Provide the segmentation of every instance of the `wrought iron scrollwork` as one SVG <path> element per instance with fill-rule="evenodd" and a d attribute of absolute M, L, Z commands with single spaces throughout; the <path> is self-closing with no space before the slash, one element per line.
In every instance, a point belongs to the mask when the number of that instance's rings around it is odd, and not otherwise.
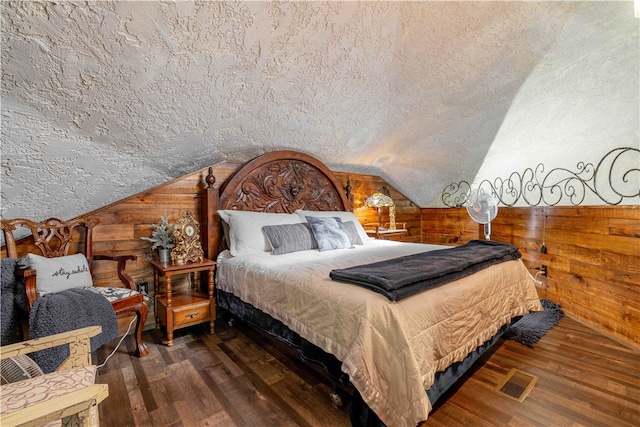
<path fill-rule="evenodd" d="M 452 183 L 447 186 L 443 191 L 442 196 L 442 200 L 445 205 L 451 207 L 459 207 L 464 205 L 470 192 L 471 188 L 470 184 L 466 181 L 462 181 L 458 183 Z"/>
<path fill-rule="evenodd" d="M 640 150 L 632 147 L 620 147 L 612 150 L 604 156 L 596 166 L 591 163 L 578 162 L 575 172 L 564 168 L 555 168 L 546 173 L 543 163 L 534 168 L 528 168 L 522 173 L 512 172 L 507 179 L 497 178 L 492 182 L 485 180 L 481 181 L 478 186 L 498 199 L 499 203 L 506 206 L 513 206 L 520 200 L 530 206 L 546 205 L 554 206 L 564 200 L 575 206 L 582 204 L 587 194 L 592 194 L 608 205 L 616 205 L 628 198 L 640 196 Z M 442 192 L 442 200 L 445 205 L 451 207 L 463 206 L 471 189 L 471 185 L 466 180 L 448 185 Z"/>

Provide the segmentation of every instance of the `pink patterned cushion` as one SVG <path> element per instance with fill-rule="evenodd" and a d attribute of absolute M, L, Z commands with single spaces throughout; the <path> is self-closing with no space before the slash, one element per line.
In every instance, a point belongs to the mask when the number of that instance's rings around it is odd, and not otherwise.
<path fill-rule="evenodd" d="M 15 411 L 36 403 L 47 401 L 52 398 L 64 395 L 70 392 L 82 389 L 95 383 L 97 366 L 92 365 L 91 366 L 76 368 L 59 372 L 55 372 L 14 383 L 6 384 L 2 386 L 1 395 L 1 404 L 0 413 L 5 414 Z"/>

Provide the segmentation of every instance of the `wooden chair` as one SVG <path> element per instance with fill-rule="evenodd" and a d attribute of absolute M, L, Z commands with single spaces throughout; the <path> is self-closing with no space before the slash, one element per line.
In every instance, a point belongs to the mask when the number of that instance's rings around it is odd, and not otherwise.
<path fill-rule="evenodd" d="M 99 334 L 102 329 L 98 326 L 92 326 L 63 333 L 0 347 L 0 357 L 4 363 L 10 358 L 15 358 L 17 365 L 26 363 L 19 358 L 27 354 L 61 345 L 69 345 L 69 356 L 56 371 L 45 375 L 32 376 L 13 383 L 3 384 L 0 388 L 0 417 L 3 426 L 41 426 L 54 421 L 63 419 L 63 425 L 99 426 L 98 404 L 109 395 L 107 384 L 95 384 L 96 366 L 91 365 L 90 338 Z"/>
<path fill-rule="evenodd" d="M 111 303 L 117 315 L 134 312 L 137 316 L 135 333 L 136 345 L 135 355 L 139 357 L 147 355 L 149 350 L 142 340 L 142 332 L 148 313 L 148 304 L 143 294 L 138 292 L 134 281 L 125 271 L 126 261 L 137 259 L 135 255 L 114 256 L 94 254 L 92 246 L 93 227 L 99 223 L 98 219 L 86 219 L 81 217 L 65 222 L 55 218 L 50 218 L 42 222 L 36 222 L 22 218 L 0 221 L 5 238 L 9 258 L 17 258 L 18 254 L 16 242 L 13 232 L 20 226 L 29 229 L 34 239 L 34 244 L 46 258 L 62 257 L 71 254 L 70 250 L 83 253 L 88 261 L 89 269 L 93 275 L 93 265 L 95 261 L 109 260 L 117 263 L 117 274 L 122 284 L 112 287 L 95 287 L 93 288 L 107 298 Z M 16 274 L 24 276 L 27 302 L 29 311 L 38 296 L 36 277 L 36 271 L 31 269 L 25 270 L 16 270 Z M 84 236 L 84 251 L 78 251 L 74 236 L 78 236 L 78 243 L 81 243 Z"/>

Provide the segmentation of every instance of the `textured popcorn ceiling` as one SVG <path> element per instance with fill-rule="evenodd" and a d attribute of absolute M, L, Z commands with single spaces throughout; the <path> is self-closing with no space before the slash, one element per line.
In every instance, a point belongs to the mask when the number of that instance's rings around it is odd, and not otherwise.
<path fill-rule="evenodd" d="M 440 193 L 451 182 L 495 177 L 542 163 L 573 168 L 580 161 L 596 162 L 613 147 L 639 146 L 638 49 L 639 20 L 633 17 L 633 2 L 158 2 L 2 2 L 2 217 L 74 217 L 221 160 L 245 161 L 274 149 L 295 149 L 314 155 L 333 169 L 381 175 L 421 207 L 441 206 Z"/>

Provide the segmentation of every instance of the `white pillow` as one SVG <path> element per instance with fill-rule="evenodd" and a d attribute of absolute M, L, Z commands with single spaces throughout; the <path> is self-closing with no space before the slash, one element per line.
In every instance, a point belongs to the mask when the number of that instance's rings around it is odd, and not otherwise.
<path fill-rule="evenodd" d="M 50 293 L 54 293 L 74 288 L 91 287 L 93 284 L 86 257 L 82 254 L 78 254 L 52 258 L 48 258 L 33 254 L 26 254 L 30 269 L 36 270 L 36 284 L 37 290 L 40 296 Z"/>
<path fill-rule="evenodd" d="M 346 211 L 321 211 L 299 210 L 294 211 L 300 218 L 302 222 L 307 222 L 305 216 L 320 217 L 335 217 L 339 218 L 344 223 L 349 221 L 353 222 L 360 237 L 362 244 L 366 241 L 371 239 L 366 232 L 357 218 L 352 212 Z"/>
<path fill-rule="evenodd" d="M 263 226 L 301 223 L 300 217 L 296 214 L 253 212 L 249 211 L 227 210 L 219 210 L 218 213 L 222 220 L 228 224 L 229 228 L 228 238 L 229 248 L 232 256 L 248 253 L 271 251 L 271 246 L 266 236 L 262 230 Z"/>

